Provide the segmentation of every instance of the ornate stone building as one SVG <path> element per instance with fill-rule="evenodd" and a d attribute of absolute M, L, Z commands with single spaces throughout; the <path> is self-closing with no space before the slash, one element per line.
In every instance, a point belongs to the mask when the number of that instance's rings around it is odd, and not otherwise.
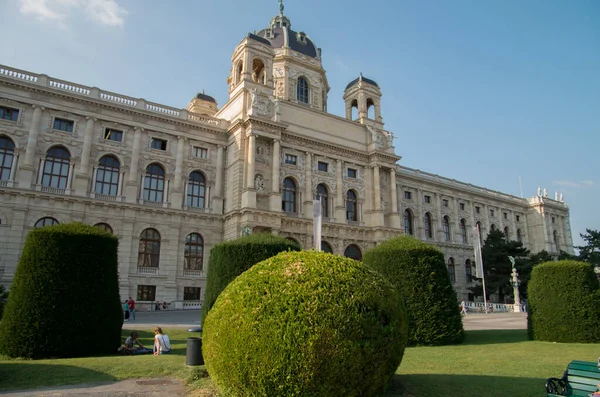
<path fill-rule="evenodd" d="M 541 193 L 528 200 L 398 165 L 400 158 L 394 150 L 392 133 L 385 130 L 381 115 L 382 93 L 376 81 L 361 76 L 348 84 L 344 93 L 345 118 L 327 113 L 329 87 L 320 50 L 306 33 L 292 30 L 291 22 L 281 11 L 264 30 L 246 36 L 232 52 L 228 102 L 219 108 L 212 97 L 199 93 L 184 110 L 0 65 L 0 284 L 10 285 L 27 232 L 34 228 L 59 222 L 78 221 L 105 228 L 120 237 L 119 262 L 121 295 L 137 297 L 140 301 L 196 302 L 202 299 L 210 248 L 216 243 L 240 236 L 243 228 L 254 233 L 272 233 L 292 238 L 308 249 L 312 246 L 312 199 L 322 198 L 323 208 L 322 250 L 357 258 L 379 242 L 405 232 L 435 244 L 445 253 L 451 278 L 459 295 L 466 298 L 473 254 L 471 230 L 478 223 L 483 233 L 496 227 L 511 239 L 520 240 L 532 251 L 573 251 L 568 208 L 561 198 Z"/>

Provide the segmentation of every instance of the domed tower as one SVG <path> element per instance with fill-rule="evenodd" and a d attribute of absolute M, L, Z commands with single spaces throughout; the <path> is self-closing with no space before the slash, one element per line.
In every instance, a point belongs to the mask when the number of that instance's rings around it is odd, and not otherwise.
<path fill-rule="evenodd" d="M 283 14 L 284 6 L 281 0 L 279 4 L 279 12 L 271 21 L 269 27 L 255 34 L 268 42 L 274 53 L 272 76 L 275 90 L 274 94 L 277 99 L 291 101 L 317 110 L 326 111 L 327 107 L 327 95 L 330 88 L 328 84 L 325 71 L 322 66 L 321 56 L 323 52 L 305 32 L 292 30 L 291 20 Z"/>
<path fill-rule="evenodd" d="M 373 123 L 382 129 L 383 125 L 383 120 L 381 116 L 381 109 L 380 107 L 382 94 L 378 85 L 374 80 L 364 77 L 361 72 L 359 77 L 348 84 L 344 92 L 343 98 L 345 102 L 346 114 L 346 118 L 350 120 L 356 121 L 362 124 Z M 353 115 L 354 108 L 358 110 L 356 116 Z"/>
<path fill-rule="evenodd" d="M 217 104 L 216 100 L 212 97 L 207 95 L 203 93 L 199 93 L 191 100 L 186 109 L 190 112 L 211 116 L 213 116 L 218 112 Z"/>

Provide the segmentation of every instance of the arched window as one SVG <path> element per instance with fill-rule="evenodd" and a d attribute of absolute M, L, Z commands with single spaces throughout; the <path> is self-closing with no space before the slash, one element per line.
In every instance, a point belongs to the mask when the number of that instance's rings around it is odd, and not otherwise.
<path fill-rule="evenodd" d="M 374 101 L 370 98 L 368 99 L 367 100 L 367 118 L 374 120 L 375 118 L 375 106 Z"/>
<path fill-rule="evenodd" d="M 238 63 L 236 69 L 235 80 L 235 84 L 236 84 L 240 83 L 242 79 L 243 67 L 243 62 L 241 61 L 239 62 Z"/>
<path fill-rule="evenodd" d="M 158 268 L 159 266 L 161 239 L 159 232 L 153 228 L 148 228 L 141 233 L 139 245 L 138 258 L 138 267 L 147 267 Z"/>
<path fill-rule="evenodd" d="M 360 249 L 357 245 L 351 244 L 346 248 L 344 252 L 344 256 L 359 261 L 363 260 L 362 259 L 362 254 Z"/>
<path fill-rule="evenodd" d="M 198 171 L 193 171 L 189 176 L 187 190 L 187 197 L 186 202 L 188 207 L 201 208 L 206 208 L 206 182 L 205 177 L 203 173 Z"/>
<path fill-rule="evenodd" d="M 460 229 L 461 239 L 463 244 L 467 244 L 468 242 L 467 231 L 466 227 L 466 223 L 465 219 L 461 219 L 460 224 Z"/>
<path fill-rule="evenodd" d="M 560 252 L 560 246 L 559 241 L 558 234 L 556 230 L 554 230 L 553 233 L 553 239 L 556 251 L 556 252 Z"/>
<path fill-rule="evenodd" d="M 352 121 L 357 120 L 359 115 L 358 112 L 358 102 L 355 98 L 351 103 L 351 110 L 350 108 L 351 115 L 351 119 Z"/>
<path fill-rule="evenodd" d="M 198 271 L 202 270 L 203 266 L 203 255 L 204 243 L 203 239 L 201 235 L 197 233 L 192 233 L 187 236 L 185 241 L 184 256 L 184 270 L 193 270 Z"/>
<path fill-rule="evenodd" d="M 431 215 L 428 211 L 424 216 L 425 238 L 432 239 L 433 237 L 432 218 Z"/>
<path fill-rule="evenodd" d="M 0 136 L 0 180 L 5 181 L 9 180 L 10 178 L 14 156 L 14 152 L 15 146 L 13 141 L 9 138 L 5 136 Z"/>
<path fill-rule="evenodd" d="M 165 172 L 163 167 L 158 164 L 154 163 L 149 165 L 146 169 L 146 174 L 144 178 L 143 197 L 143 201 L 158 202 L 163 202 L 164 191 L 165 181 Z"/>
<path fill-rule="evenodd" d="M 98 228 L 108 233 L 113 234 L 113 230 L 111 226 L 109 224 L 105 223 L 98 223 L 93 226 L 97 228 Z"/>
<path fill-rule="evenodd" d="M 40 219 L 35 223 L 34 228 L 40 228 L 46 226 L 58 225 L 59 223 L 57 220 L 51 217 L 44 217 Z"/>
<path fill-rule="evenodd" d="M 321 241 L 321 251 L 324 252 L 329 253 L 333 253 L 332 246 L 331 248 L 330 244 L 325 241 Z"/>
<path fill-rule="evenodd" d="M 516 233 L 517 239 L 517 241 L 522 243 L 522 236 L 520 228 L 519 230 L 518 228 Z"/>
<path fill-rule="evenodd" d="M 408 209 L 407 208 L 404 212 L 404 219 L 403 217 L 404 225 L 404 230 L 405 234 L 412 235 L 413 235 L 413 217 L 412 212 Z"/>
<path fill-rule="evenodd" d="M 303 77 L 299 77 L 297 81 L 297 100 L 298 102 L 308 104 L 309 102 L 309 86 L 307 80 Z"/>
<path fill-rule="evenodd" d="M 66 149 L 62 147 L 57 146 L 49 149 L 46 155 L 42 178 L 42 186 L 62 189 L 66 189 L 68 180 L 70 155 Z"/>
<path fill-rule="evenodd" d="M 120 162 L 114 156 L 106 155 L 100 159 L 97 171 L 95 185 L 95 193 L 104 195 L 117 196 L 119 179 Z"/>
<path fill-rule="evenodd" d="M 296 185 L 293 179 L 288 177 L 284 179 L 283 183 L 282 196 L 282 211 L 289 213 L 296 213 L 297 209 L 297 196 Z"/>
<path fill-rule="evenodd" d="M 497 229 L 495 224 L 491 224 L 490 228 L 490 232 L 493 232 L 497 230 L 495 229 Z"/>
<path fill-rule="evenodd" d="M 452 283 L 455 283 L 456 281 L 455 267 L 455 263 L 454 258 L 450 257 L 448 261 L 448 272 Z"/>
<path fill-rule="evenodd" d="M 477 222 L 476 225 L 477 230 L 479 239 L 482 246 L 483 246 L 484 242 L 483 238 L 483 234 L 482 227 L 480 222 Z"/>
<path fill-rule="evenodd" d="M 252 65 L 252 78 L 255 83 L 264 84 L 266 84 L 266 75 L 264 63 L 259 59 L 257 58 L 253 60 Z"/>
<path fill-rule="evenodd" d="M 472 264 L 470 259 L 467 259 L 465 262 L 465 277 L 466 283 L 471 283 L 472 281 Z"/>
<path fill-rule="evenodd" d="M 450 221 L 448 216 L 444 216 L 442 219 L 442 227 L 444 235 L 444 241 L 449 241 L 451 240 L 450 229 Z"/>
<path fill-rule="evenodd" d="M 329 217 L 328 210 L 328 191 L 327 187 L 323 184 L 319 184 L 317 187 L 316 192 L 316 200 L 320 200 L 321 202 L 321 210 L 322 216 L 323 218 L 327 218 Z"/>
<path fill-rule="evenodd" d="M 510 239 L 509 236 L 509 230 L 508 226 L 504 228 L 504 234 L 507 241 Z"/>
<path fill-rule="evenodd" d="M 348 221 L 352 221 L 356 222 L 358 219 L 358 203 L 357 196 L 356 192 L 352 190 L 348 190 L 346 197 L 346 218 Z"/>

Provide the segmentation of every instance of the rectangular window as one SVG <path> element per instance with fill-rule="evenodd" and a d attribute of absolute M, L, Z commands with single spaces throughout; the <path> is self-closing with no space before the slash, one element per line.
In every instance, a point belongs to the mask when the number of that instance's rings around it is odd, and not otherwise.
<path fill-rule="evenodd" d="M 118 142 L 122 142 L 123 136 L 123 131 L 117 130 L 110 128 L 106 128 L 105 130 L 104 139 L 107 140 Z"/>
<path fill-rule="evenodd" d="M 297 156 L 295 155 L 285 154 L 284 160 L 285 164 L 293 165 L 297 165 Z"/>
<path fill-rule="evenodd" d="M 328 163 L 324 162 L 318 162 L 318 171 L 324 172 L 328 172 Z"/>
<path fill-rule="evenodd" d="M 449 205 L 449 201 L 447 199 L 443 199 L 443 202 L 442 200 L 443 207 L 448 207 Z"/>
<path fill-rule="evenodd" d="M 18 121 L 19 110 L 11 108 L 5 107 L 0 107 L 0 119 L 12 121 L 16 122 L 17 121 Z"/>
<path fill-rule="evenodd" d="M 520 220 L 520 216 L 518 215 L 516 215 L 516 221 L 519 222 Z"/>
<path fill-rule="evenodd" d="M 464 203 L 460 203 L 459 206 L 461 211 L 464 211 L 465 209 L 465 205 Z"/>
<path fill-rule="evenodd" d="M 504 219 L 508 219 L 508 213 L 505 212 L 503 213 Z"/>
<path fill-rule="evenodd" d="M 199 287 L 184 287 L 184 293 L 183 300 L 186 301 L 199 301 L 200 299 L 201 288 Z"/>
<path fill-rule="evenodd" d="M 167 141 L 162 139 L 154 138 L 152 138 L 151 141 L 151 148 L 154 149 L 165 151 L 167 150 Z"/>
<path fill-rule="evenodd" d="M 412 194 L 410 191 L 405 191 L 404 194 L 404 198 L 407 200 L 411 200 Z"/>
<path fill-rule="evenodd" d="M 475 209 L 475 211 L 478 215 L 480 212 L 480 207 L 476 206 Z"/>
<path fill-rule="evenodd" d="M 552 224 L 556 223 L 555 222 L 555 217 L 550 218 L 552 219 Z"/>
<path fill-rule="evenodd" d="M 156 286 L 142 285 L 138 285 L 137 294 L 137 300 L 140 301 L 154 301 L 156 296 Z"/>
<path fill-rule="evenodd" d="M 56 130 L 63 131 L 71 133 L 73 132 L 74 125 L 74 121 L 65 119 L 57 118 L 55 118 L 54 121 L 53 125 L 53 129 Z"/>
<path fill-rule="evenodd" d="M 494 210 L 492 209 L 490 209 L 490 216 L 493 217 L 494 217 Z"/>
<path fill-rule="evenodd" d="M 431 203 L 431 196 L 427 195 L 425 195 L 424 198 L 424 202 L 427 203 Z"/>
<path fill-rule="evenodd" d="M 193 155 L 195 158 L 206 159 L 208 158 L 208 150 L 207 148 L 199 147 L 193 147 Z"/>
<path fill-rule="evenodd" d="M 348 168 L 348 174 L 347 174 L 349 178 L 357 178 L 357 170 L 355 169 Z"/>

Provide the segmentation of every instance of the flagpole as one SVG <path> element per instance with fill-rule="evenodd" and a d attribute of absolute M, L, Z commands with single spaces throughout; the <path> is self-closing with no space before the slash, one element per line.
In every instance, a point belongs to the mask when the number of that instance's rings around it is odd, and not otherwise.
<path fill-rule="evenodd" d="M 481 262 L 481 267 L 482 285 L 483 291 L 484 305 L 486 315 L 488 313 L 487 298 L 486 294 L 485 277 L 484 273 L 483 260 L 481 243 L 481 239 L 479 238 L 478 237 L 478 242 L 479 248 L 478 246 L 480 258 L 479 259 Z M 478 232 L 478 236 L 481 236 L 480 232 L 479 225 L 477 225 Z"/>

